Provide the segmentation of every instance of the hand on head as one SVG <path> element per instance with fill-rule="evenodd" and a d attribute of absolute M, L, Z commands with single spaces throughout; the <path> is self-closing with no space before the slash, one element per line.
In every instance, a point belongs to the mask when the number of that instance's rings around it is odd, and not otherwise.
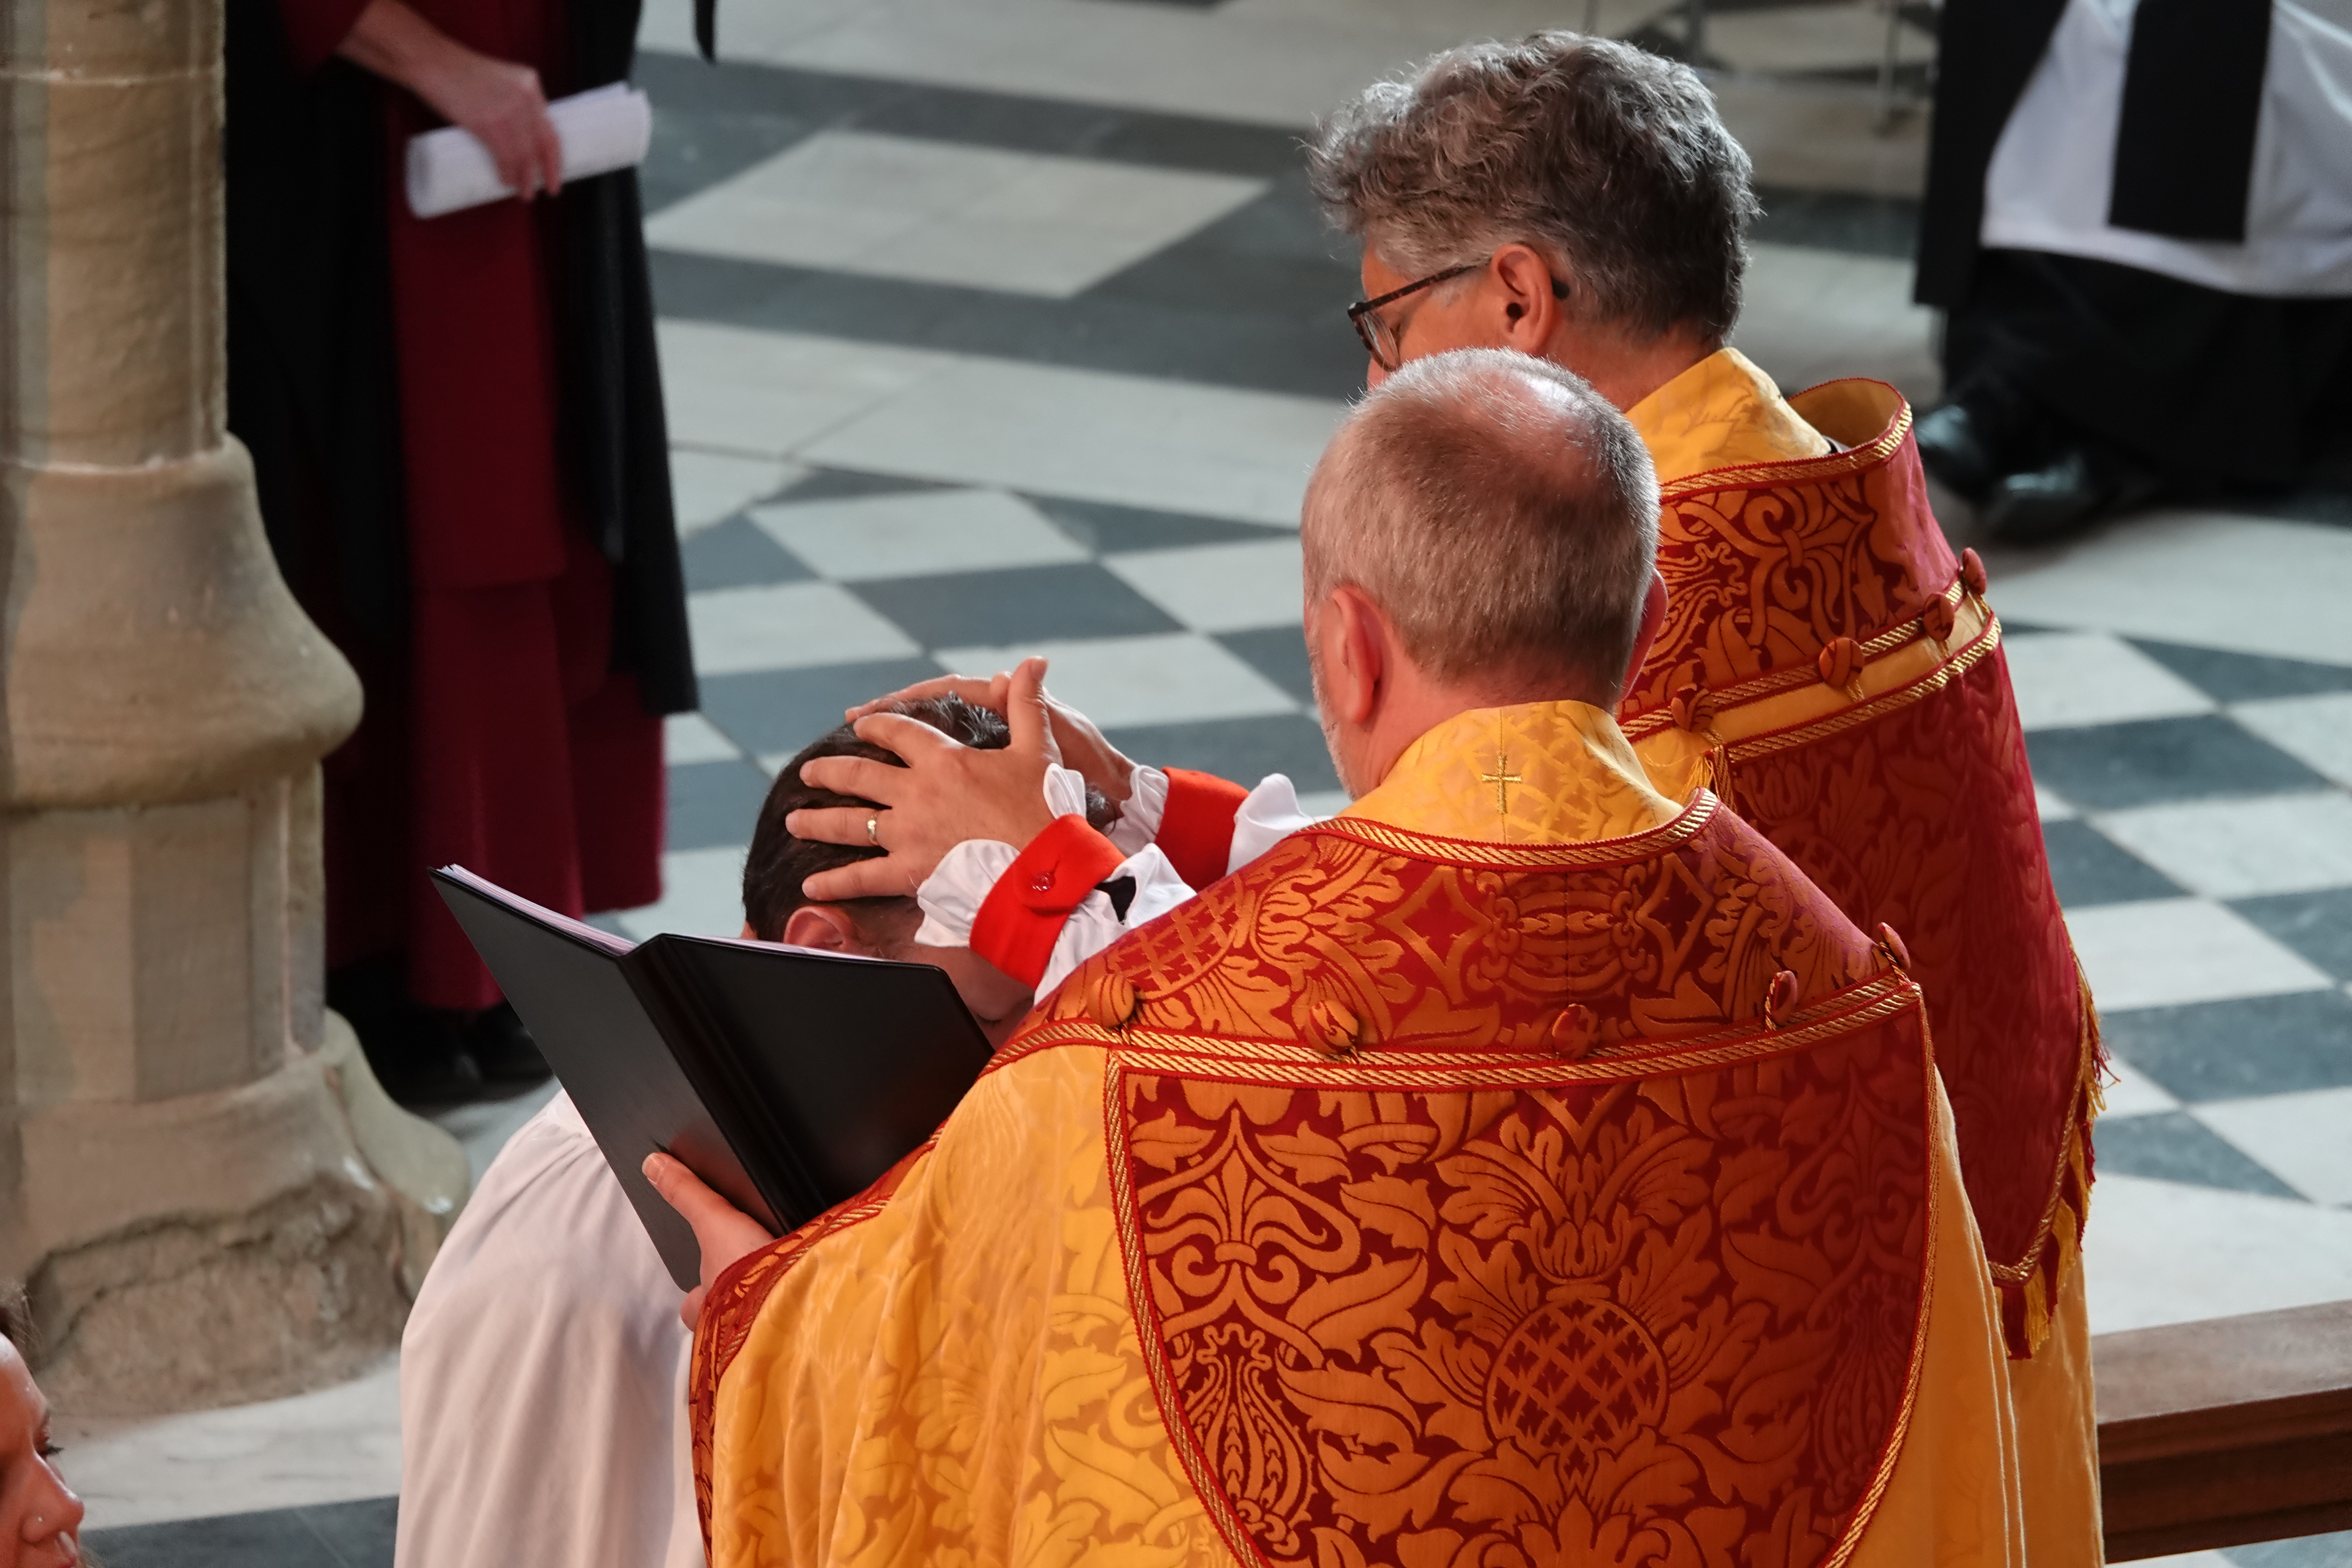
<path fill-rule="evenodd" d="M 1126 801 L 1131 793 L 1135 764 L 1108 742 L 1098 728 L 1079 710 L 1054 698 L 1042 685 L 1043 661 L 1039 661 L 1042 678 L 1036 696 L 1045 708 L 1061 765 L 1074 770 L 1114 805 Z M 943 676 L 900 689 L 846 710 L 845 718 L 852 722 L 907 702 L 953 695 L 971 704 L 1003 714 L 1009 710 L 1012 673 L 1003 672 L 986 680 L 958 675 Z"/>
<path fill-rule="evenodd" d="M 904 768 L 857 757 L 824 757 L 802 764 L 802 778 L 820 788 L 876 802 L 875 807 L 829 807 L 793 811 L 785 826 L 798 838 L 841 845 L 876 845 L 887 853 L 811 877 L 803 886 L 808 898 L 824 900 L 911 895 L 953 847 L 969 839 L 993 839 L 1024 847 L 1053 820 L 1043 789 L 1047 768 L 1061 762 L 1043 688 L 1045 659 L 1024 660 L 1006 679 L 1003 711 L 1011 731 L 1011 743 L 998 751 L 980 751 L 959 744 L 926 724 L 893 712 L 870 712 L 855 722 L 857 735 L 897 754 Z"/>

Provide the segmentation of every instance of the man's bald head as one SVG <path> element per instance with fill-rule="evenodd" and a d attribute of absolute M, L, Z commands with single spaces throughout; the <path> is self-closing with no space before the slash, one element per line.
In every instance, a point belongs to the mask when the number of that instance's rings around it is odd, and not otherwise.
<path fill-rule="evenodd" d="M 1318 605 L 1337 587 L 1352 584 L 1389 618 L 1412 661 L 1434 681 L 1467 689 L 1579 698 L 1612 707 L 1641 626 L 1656 548 L 1658 490 L 1648 452 L 1623 416 L 1580 378 L 1553 363 L 1505 351 L 1475 349 L 1415 360 L 1360 402 L 1319 463 L 1309 486 L 1302 524 L 1307 604 Z"/>

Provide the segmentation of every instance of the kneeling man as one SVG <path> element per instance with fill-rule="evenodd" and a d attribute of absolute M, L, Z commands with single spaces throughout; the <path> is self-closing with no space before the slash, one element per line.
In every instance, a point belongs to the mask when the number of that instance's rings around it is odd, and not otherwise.
<path fill-rule="evenodd" d="M 1897 1564 L 2012 1562 L 2018 1499 L 1997 1312 L 1913 983 L 1778 852 L 1703 790 L 1681 806 L 1655 792 L 1610 713 L 1647 634 L 1658 500 L 1649 459 L 1627 422 L 1574 375 L 1519 355 L 1482 351 L 1414 363 L 1362 401 L 1316 471 L 1304 518 L 1307 632 L 1326 734 L 1355 802 L 1081 964 L 1006 1046 L 934 1141 L 861 1198 L 772 1243 L 662 1155 L 647 1167 L 705 1244 L 691 1395 L 697 1475 L 716 1564 L 1070 1563 Z M 1005 796 L 1047 828 L 1032 775 Z M 886 847 L 915 831 L 880 814 Z"/>

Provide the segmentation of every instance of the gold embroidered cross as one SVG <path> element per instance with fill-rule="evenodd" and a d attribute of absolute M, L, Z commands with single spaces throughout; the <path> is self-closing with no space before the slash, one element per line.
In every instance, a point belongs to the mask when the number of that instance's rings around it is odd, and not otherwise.
<path fill-rule="evenodd" d="M 1508 770 L 1507 752 L 1499 754 L 1495 773 L 1479 774 L 1479 783 L 1495 784 L 1496 795 L 1496 808 L 1499 816 L 1507 816 L 1508 810 L 1507 788 L 1509 784 L 1524 782 L 1522 775 Z"/>

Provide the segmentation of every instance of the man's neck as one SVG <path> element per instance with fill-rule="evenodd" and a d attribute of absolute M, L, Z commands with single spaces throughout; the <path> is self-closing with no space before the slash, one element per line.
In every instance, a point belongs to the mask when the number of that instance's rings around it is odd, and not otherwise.
<path fill-rule="evenodd" d="M 1551 342 L 1547 357 L 1585 379 L 1602 396 L 1621 411 L 1630 409 L 1676 377 L 1717 352 L 1722 344 L 1679 327 L 1651 340 L 1638 341 L 1606 330 L 1587 332 L 1565 322 Z"/>
<path fill-rule="evenodd" d="M 1422 737 L 1465 712 L 1550 702 L 1575 701 L 1597 707 L 1604 713 L 1613 711 L 1615 694 L 1559 690 L 1556 686 L 1532 687 L 1515 682 L 1492 686 L 1454 686 L 1416 680 L 1387 694 L 1356 755 L 1363 759 L 1362 776 L 1346 781 L 1354 795 L 1366 794 L 1386 778 L 1409 747 Z"/>

